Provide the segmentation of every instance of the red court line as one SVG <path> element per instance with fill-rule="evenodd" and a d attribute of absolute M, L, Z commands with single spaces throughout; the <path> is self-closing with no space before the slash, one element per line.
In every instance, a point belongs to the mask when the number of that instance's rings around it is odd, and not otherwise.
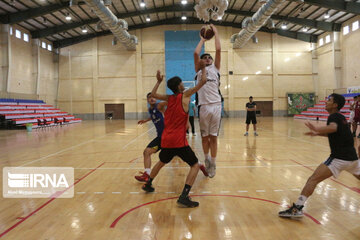
<path fill-rule="evenodd" d="M 335 182 L 344 187 L 355 192 L 360 194 L 360 189 L 359 189 L 355 187 L 349 187 L 349 186 L 338 181 L 332 178 L 329 179 L 334 182 Z M 302 164 L 294 160 L 290 160 L 312 171 L 313 171 L 315 170 Z"/>
<path fill-rule="evenodd" d="M 153 201 L 142 204 L 130 209 L 127 211 L 123 213 L 113 221 L 113 222 L 110 226 L 110 228 L 114 228 L 118 222 L 120 220 L 128 214 L 132 212 L 137 209 L 141 208 L 141 207 L 160 202 L 175 199 L 179 198 L 177 197 L 169 197 L 171 198 L 166 198 Z M 214 194 L 211 194 L 207 195 L 192 195 L 192 197 L 229 197 L 242 198 L 261 201 L 272 203 L 277 205 L 281 205 L 280 203 L 270 200 L 259 198 L 246 196 L 236 195 L 222 195 Z M 309 218 L 314 222 L 317 224 L 321 225 L 321 223 L 316 219 L 310 215 L 305 213 L 304 214 L 305 216 Z"/>
<path fill-rule="evenodd" d="M 21 219 L 21 220 L 4 231 L 5 232 L 0 233 L 0 238 L 15 228 L 23 222 L 32 216 L 57 198 L 53 197 L 29 214 Z M 93 172 L 105 164 L 106 163 L 103 163 L 101 164 L 89 172 L 84 176 L 79 179 L 70 186 L 69 187 L 68 189 L 72 187 L 78 183 Z M 67 190 L 67 189 L 63 191 L 61 193 L 56 195 L 59 196 L 64 192 Z M 18 219 L 20 219 L 19 217 Z"/>

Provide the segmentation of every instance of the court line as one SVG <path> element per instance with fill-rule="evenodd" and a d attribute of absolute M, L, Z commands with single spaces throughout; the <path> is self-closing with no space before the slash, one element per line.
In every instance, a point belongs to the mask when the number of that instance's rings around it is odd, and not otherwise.
<path fill-rule="evenodd" d="M 139 205 L 128 210 L 115 219 L 110 226 L 110 228 L 115 228 L 115 227 L 119 221 L 120 220 L 128 214 L 142 207 L 156 203 L 157 203 L 169 200 L 177 199 L 179 197 L 170 197 L 168 198 L 160 199 L 152 201 Z M 246 199 L 262 201 L 272 203 L 281 206 L 281 204 L 277 202 L 270 200 L 259 198 L 246 196 L 236 195 L 222 195 L 214 194 L 210 194 L 208 195 L 193 195 L 190 197 L 229 197 L 242 198 Z M 309 218 L 315 223 L 319 225 L 321 225 L 321 223 L 316 219 L 310 215 L 306 213 L 304 213 L 305 216 Z"/>
<path fill-rule="evenodd" d="M 69 147 L 59 151 L 42 157 L 35 160 L 31 161 L 19 166 L 19 167 L 23 167 L 36 162 L 46 159 L 50 157 L 55 156 L 59 154 L 78 147 L 98 140 L 105 137 L 110 134 L 113 134 L 114 132 L 110 132 L 112 133 L 108 133 L 100 137 L 86 141 L 82 143 L 78 144 L 74 146 Z M 155 128 L 153 127 L 147 131 L 140 135 L 135 137 L 135 138 L 126 144 L 122 149 L 123 150 L 128 146 L 138 139 L 140 137 L 146 134 Z M 116 132 L 117 130 L 114 131 Z"/>
<path fill-rule="evenodd" d="M 26 216 L 18 222 L 7 229 L 1 233 L 0 234 L 0 238 L 15 228 L 23 222 L 32 216 L 46 206 L 56 199 L 57 199 L 57 197 L 53 197 L 50 199 L 32 212 Z M 90 171 L 85 175 L 75 182 L 68 188 L 60 194 L 56 196 L 59 196 L 64 192 L 69 189 L 73 187 L 78 183 L 95 171 L 103 165 L 106 163 L 102 163 L 91 171 Z"/>
<path fill-rule="evenodd" d="M 337 183 L 342 186 L 359 194 L 360 194 L 360 189 L 355 187 L 351 187 L 341 182 L 339 182 L 339 181 L 332 178 L 330 178 L 328 179 L 336 183 Z M 294 160 L 290 159 L 292 161 L 308 169 L 309 170 L 313 171 L 314 172 L 315 170 L 309 167 L 298 162 Z"/>

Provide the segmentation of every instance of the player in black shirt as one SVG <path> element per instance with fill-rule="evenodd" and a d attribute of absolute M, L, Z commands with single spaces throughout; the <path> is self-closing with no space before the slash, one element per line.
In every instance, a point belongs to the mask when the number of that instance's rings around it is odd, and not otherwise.
<path fill-rule="evenodd" d="M 256 104 L 257 103 L 253 102 L 253 97 L 251 96 L 249 97 L 249 101 L 246 105 L 247 112 L 246 123 L 246 132 L 244 135 L 244 136 L 248 136 L 248 133 L 250 122 L 253 124 L 254 134 L 255 136 L 259 136 L 258 135 L 256 131 L 256 123 L 257 125 L 256 116 Z"/>
<path fill-rule="evenodd" d="M 360 179 L 360 160 L 359 160 L 354 147 L 354 141 L 345 117 L 339 113 L 340 109 L 345 105 L 345 98 L 338 94 L 331 94 L 326 104 L 326 109 L 330 115 L 329 115 L 326 126 L 315 126 L 308 121 L 305 125 L 311 130 L 304 135 L 315 136 L 323 136 L 328 137 L 331 150 L 330 156 L 324 163 L 320 164 L 307 181 L 296 203 L 294 203 L 292 207 L 284 211 L 279 212 L 279 217 L 302 217 L 303 213 L 302 210 L 307 199 L 307 198 L 311 196 L 317 185 L 319 183 L 333 176 L 337 178 L 341 171 L 345 170 L 353 174 L 356 178 Z"/>

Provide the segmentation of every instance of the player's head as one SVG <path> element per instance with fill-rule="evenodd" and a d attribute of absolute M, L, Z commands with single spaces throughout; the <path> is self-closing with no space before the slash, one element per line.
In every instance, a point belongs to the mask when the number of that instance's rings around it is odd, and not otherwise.
<path fill-rule="evenodd" d="M 185 89 L 183 84 L 181 78 L 177 76 L 170 78 L 167 82 L 167 87 L 175 94 L 185 91 L 183 90 Z"/>
<path fill-rule="evenodd" d="M 251 102 L 253 101 L 253 97 L 251 95 L 249 98 L 250 103 Z"/>
<path fill-rule="evenodd" d="M 156 99 L 151 96 L 151 92 L 150 91 L 147 95 L 147 102 L 151 105 L 155 104 L 156 103 Z"/>
<path fill-rule="evenodd" d="M 201 55 L 200 58 L 200 59 L 205 60 L 206 67 L 207 66 L 208 66 L 212 64 L 213 63 L 213 59 L 211 55 L 209 53 L 205 53 Z"/>
<path fill-rule="evenodd" d="M 329 111 L 336 109 L 338 111 L 344 106 L 345 102 L 345 98 L 341 95 L 334 93 L 330 95 L 327 102 L 326 103 L 326 110 Z"/>
<path fill-rule="evenodd" d="M 358 96 L 355 96 L 353 98 L 355 102 L 358 98 Z"/>

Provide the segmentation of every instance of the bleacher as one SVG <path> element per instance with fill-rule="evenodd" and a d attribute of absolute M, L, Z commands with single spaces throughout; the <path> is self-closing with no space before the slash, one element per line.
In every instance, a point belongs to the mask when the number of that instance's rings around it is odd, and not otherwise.
<path fill-rule="evenodd" d="M 67 124 L 76 123 L 81 122 L 81 119 L 55 108 L 51 105 L 47 105 L 46 103 L 41 100 L 12 99 L 4 99 L 0 98 L 0 123 L 1 127 L 6 128 L 24 128 L 28 124 L 32 124 L 32 128 L 48 127 L 55 126 L 61 126 Z"/>
<path fill-rule="evenodd" d="M 295 115 L 294 118 L 297 119 L 316 120 L 323 121 L 327 121 L 327 119 L 329 115 L 325 108 L 326 104 L 326 100 L 322 100 L 324 101 L 321 101 L 313 107 L 308 108 L 306 111 L 301 112 L 301 114 Z M 354 101 L 353 100 L 353 97 L 359 95 L 359 93 L 356 93 L 352 94 L 341 94 L 345 97 L 346 101 L 345 106 L 341 109 L 340 113 L 344 115 L 345 116 L 347 120 L 349 120 L 350 114 L 350 102 Z"/>

